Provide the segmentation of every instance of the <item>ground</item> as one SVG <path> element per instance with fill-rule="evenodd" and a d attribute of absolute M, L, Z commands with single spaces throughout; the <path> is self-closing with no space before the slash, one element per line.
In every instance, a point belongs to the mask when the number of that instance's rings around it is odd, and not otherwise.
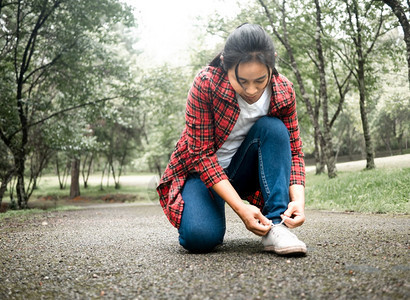
<path fill-rule="evenodd" d="M 76 205 L 83 203 L 81 210 L 40 213 L 0 220 L 0 299 L 224 299 L 409 299 L 410 291 L 409 239 L 410 215 L 342 213 L 308 210 L 306 223 L 293 231 L 308 245 L 308 255 L 300 257 L 282 257 L 263 251 L 260 238 L 247 231 L 238 217 L 227 206 L 227 232 L 224 244 L 211 253 L 198 255 L 190 254 L 179 246 L 177 230 L 170 225 L 157 201 L 127 204 L 108 197 L 104 204 L 91 205 L 87 200 L 77 199 Z M 410 155 L 376 160 L 376 165 L 409 167 Z M 339 171 L 363 169 L 365 162 L 338 164 Z M 156 178 L 144 177 L 139 181 L 142 186 L 151 186 Z M 134 177 L 129 184 L 135 184 Z"/>
<path fill-rule="evenodd" d="M 247 231 L 238 217 L 227 207 L 227 232 L 224 244 L 212 253 L 197 255 L 188 253 L 179 246 L 177 230 L 170 225 L 159 206 L 154 204 L 103 204 L 76 211 L 49 212 L 27 216 L 23 219 L 8 219 L 0 221 L 0 299 L 92 299 L 96 298 L 119 299 L 407 299 L 410 294 L 409 236 L 410 218 L 406 215 L 384 215 L 307 211 L 307 223 L 293 231 L 308 245 L 308 255 L 301 257 L 283 257 L 263 252 L 260 238 Z"/>

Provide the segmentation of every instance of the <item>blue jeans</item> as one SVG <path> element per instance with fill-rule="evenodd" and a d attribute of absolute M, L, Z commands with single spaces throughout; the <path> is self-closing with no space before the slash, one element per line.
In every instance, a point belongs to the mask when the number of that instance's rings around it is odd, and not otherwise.
<path fill-rule="evenodd" d="M 265 202 L 262 213 L 275 224 L 281 221 L 280 215 L 286 210 L 289 202 L 289 189 L 291 166 L 291 153 L 289 137 L 289 133 L 282 121 L 276 118 L 265 116 L 258 120 L 251 128 L 248 134 L 232 159 L 230 164 L 225 171 L 231 183 L 242 199 L 251 194 L 260 188 Z M 184 201 L 184 206 L 179 233 L 179 242 L 186 249 L 192 252 L 208 252 L 223 242 L 226 228 L 225 215 L 225 202 L 212 188 L 208 189 L 196 173 L 189 175 L 182 191 L 182 197 Z"/>

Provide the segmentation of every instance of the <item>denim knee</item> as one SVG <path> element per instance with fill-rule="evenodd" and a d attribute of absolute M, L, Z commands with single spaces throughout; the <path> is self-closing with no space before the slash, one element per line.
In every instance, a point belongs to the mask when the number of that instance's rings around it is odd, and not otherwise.
<path fill-rule="evenodd" d="M 275 138 L 275 140 L 285 139 L 283 140 L 288 143 L 290 134 L 287 128 L 283 122 L 279 119 L 275 117 L 272 117 L 267 116 L 260 118 L 254 125 L 254 130 L 260 131 L 262 133 L 271 137 Z"/>
<path fill-rule="evenodd" d="M 179 239 L 180 245 L 184 247 L 187 250 L 194 253 L 204 253 L 212 251 L 218 245 L 222 244 L 225 232 L 225 227 L 213 228 L 207 228 L 203 226 L 197 226 L 199 227 L 180 228 L 180 234 Z"/>

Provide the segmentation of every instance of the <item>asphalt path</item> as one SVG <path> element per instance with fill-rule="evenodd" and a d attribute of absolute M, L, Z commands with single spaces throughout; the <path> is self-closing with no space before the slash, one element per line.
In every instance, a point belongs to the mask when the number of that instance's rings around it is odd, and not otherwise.
<path fill-rule="evenodd" d="M 148 189 L 154 189 L 158 185 L 159 179 L 158 175 L 147 174 L 149 175 L 122 175 L 120 181 L 121 185 L 126 186 L 132 186 L 145 187 Z M 410 154 L 400 155 L 375 158 L 375 164 L 377 168 L 410 168 Z M 341 163 L 337 163 L 336 167 L 337 171 L 346 172 L 355 171 L 359 171 L 365 169 L 366 165 L 366 160 L 360 160 L 356 161 L 352 161 Z M 89 185 L 98 185 L 102 182 L 100 176 L 90 176 L 89 181 Z M 315 166 L 310 165 L 306 167 L 306 173 L 315 173 Z"/>
<path fill-rule="evenodd" d="M 410 291 L 409 239 L 410 219 L 408 215 L 341 213 L 307 210 L 307 223 L 293 231 L 308 245 L 308 255 L 301 257 L 283 257 L 264 252 L 259 238 L 246 230 L 237 216 L 227 207 L 227 232 L 224 244 L 210 254 L 190 254 L 179 246 L 177 230 L 169 224 L 159 205 L 147 204 L 108 204 L 90 207 L 75 211 L 49 212 L 0 221 L 0 299 L 333 299 L 409 299 Z"/>

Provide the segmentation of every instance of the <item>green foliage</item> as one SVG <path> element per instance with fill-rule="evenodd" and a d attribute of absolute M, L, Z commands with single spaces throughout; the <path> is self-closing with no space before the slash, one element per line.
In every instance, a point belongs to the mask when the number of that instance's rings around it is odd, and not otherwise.
<path fill-rule="evenodd" d="M 381 123 L 383 112 L 389 104 L 389 99 L 396 99 L 398 107 L 408 106 L 409 92 L 402 89 L 408 87 L 408 82 L 397 79 L 402 77 L 402 70 L 405 65 L 405 47 L 402 36 L 396 28 L 399 24 L 390 9 L 380 1 L 367 2 L 352 0 L 320 0 L 322 27 L 320 33 L 324 53 L 328 100 L 329 122 L 338 111 L 340 99 L 340 91 L 345 89 L 348 93 L 341 107 L 340 115 L 332 127 L 333 151 L 341 155 L 363 154 L 365 147 L 358 103 L 359 101 L 358 86 L 355 76 L 358 58 L 355 45 L 358 41 L 357 23 L 352 7 L 353 2 L 358 4 L 358 19 L 362 27 L 360 35 L 365 57 L 366 109 L 370 120 L 375 141 L 380 141 L 377 149 L 384 150 L 384 144 L 380 137 L 382 133 L 388 133 Z M 264 3 L 267 7 L 276 31 L 281 37 L 288 40 L 303 80 L 306 95 L 310 97 L 313 106 L 319 113 L 318 117 L 320 128 L 324 128 L 322 117 L 322 101 L 319 94 L 319 86 L 320 80 L 317 66 L 318 60 L 315 41 L 317 27 L 315 1 L 271 1 L 265 0 Z M 308 154 L 314 152 L 314 142 L 312 126 L 311 119 L 301 97 L 302 93 L 290 61 L 289 53 L 275 33 L 259 1 L 253 1 L 250 7 L 245 7 L 236 18 L 228 20 L 216 16 L 209 22 L 208 31 L 212 34 L 224 37 L 242 22 L 259 23 L 272 35 L 278 56 L 277 60 L 278 70 L 292 81 L 295 85 L 298 103 L 298 113 L 304 145 L 304 151 Z M 402 124 L 402 119 L 408 118 L 405 113 L 389 110 L 389 120 Z M 409 137 L 409 132 L 403 129 L 403 146 Z M 381 16 L 382 20 L 379 39 L 375 40 Z M 400 91 L 400 97 L 393 96 L 389 89 Z M 349 6 L 352 18 L 350 23 L 347 8 Z M 387 75 L 396 79 L 387 83 Z M 392 147 L 397 147 L 397 141 Z M 404 124 L 398 127 L 405 128 Z"/>
<path fill-rule="evenodd" d="M 318 175 L 308 174 L 306 188 L 306 204 L 308 208 L 316 209 L 342 211 L 350 211 L 380 213 L 384 213 L 389 212 L 410 214 L 410 188 L 408 182 L 410 182 L 410 168 L 404 168 L 402 169 L 383 169 L 355 172 L 349 172 L 339 173 L 338 177 L 330 180 L 326 180 L 325 175 Z"/>
<path fill-rule="evenodd" d="M 374 129 L 374 135 L 376 138 L 376 148 L 389 151 L 391 155 L 394 149 L 398 149 L 402 154 L 407 147 L 407 143 L 410 133 L 410 96 L 408 90 L 405 71 L 407 71 L 403 65 L 399 73 L 385 72 L 382 76 L 388 86 L 385 89 L 381 90 L 372 120 L 372 124 Z M 402 84 L 395 85 L 400 82 Z"/>
<path fill-rule="evenodd" d="M 143 134 L 144 138 L 142 140 L 143 150 L 137 162 L 137 167 L 141 170 L 146 170 L 148 168 L 151 172 L 161 173 L 166 165 L 184 126 L 185 116 L 185 104 L 189 86 L 192 81 L 191 72 L 186 72 L 181 68 L 176 68 L 165 66 L 145 71 L 144 81 L 141 83 L 148 88 L 141 95 L 139 107 L 138 121 L 142 124 Z"/>
<path fill-rule="evenodd" d="M 112 51 L 111 45 L 118 45 L 123 41 L 118 31 L 134 25 L 133 15 L 128 7 L 116 0 L 89 1 L 4 1 L 0 2 L 0 92 L 1 102 L 6 104 L 0 111 L 0 136 L 2 141 L 12 154 L 16 165 L 16 175 L 19 179 L 19 204 L 28 200 L 24 185 L 24 177 L 29 174 L 30 182 L 37 177 L 46 164 L 50 151 L 64 150 L 75 156 L 80 152 L 94 147 L 95 141 L 87 132 L 90 123 L 102 113 L 106 101 L 121 97 L 124 89 L 129 88 L 129 84 L 121 84 L 129 78 L 127 62 Z M 25 165 L 30 161 L 29 172 L 25 172 Z"/>

